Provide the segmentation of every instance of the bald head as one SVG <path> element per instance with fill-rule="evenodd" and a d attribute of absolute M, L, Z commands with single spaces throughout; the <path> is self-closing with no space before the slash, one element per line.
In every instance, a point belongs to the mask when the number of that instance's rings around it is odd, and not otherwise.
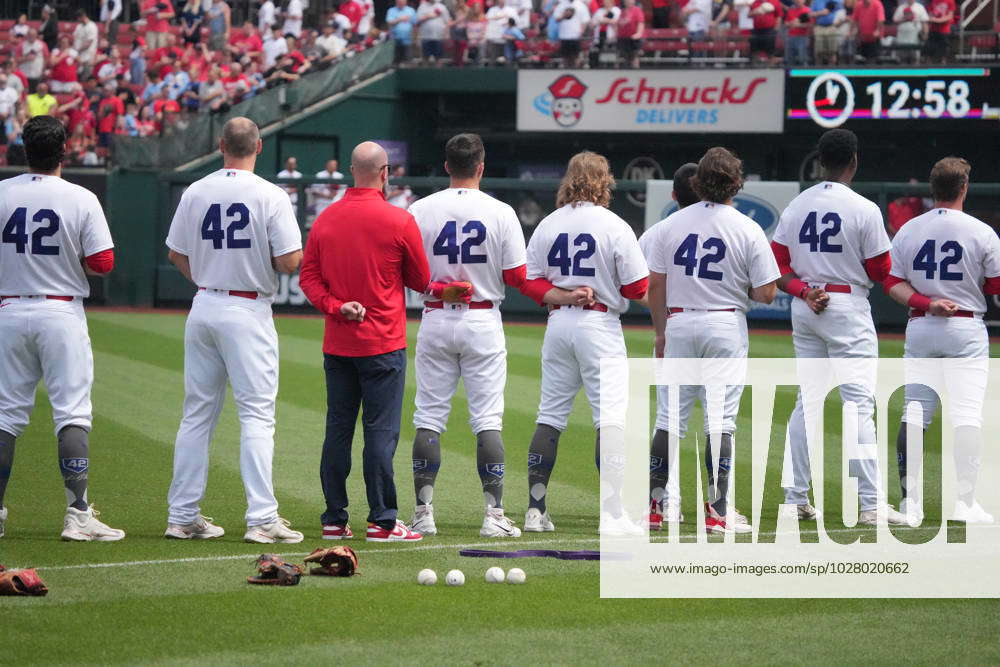
<path fill-rule="evenodd" d="M 388 158 L 385 150 L 375 142 L 367 141 L 356 146 L 351 155 L 351 172 L 354 177 L 356 187 L 370 187 L 381 188 L 384 182 L 385 171 L 388 163 Z"/>
<path fill-rule="evenodd" d="M 243 159 L 255 156 L 258 152 L 260 137 L 259 129 L 255 123 L 246 117 L 235 117 L 226 122 L 224 126 L 220 143 L 220 149 L 226 158 Z"/>

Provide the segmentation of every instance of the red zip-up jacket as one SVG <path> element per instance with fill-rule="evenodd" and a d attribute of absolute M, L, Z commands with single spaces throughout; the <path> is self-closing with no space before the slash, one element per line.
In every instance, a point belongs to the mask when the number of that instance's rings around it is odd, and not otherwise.
<path fill-rule="evenodd" d="M 349 188 L 342 199 L 326 208 L 318 217 L 309 233 L 299 277 L 300 286 L 311 303 L 326 316 L 323 350 L 326 354 L 351 357 L 372 356 L 406 348 L 406 317 L 403 286 L 424 293 L 431 278 L 418 225 L 410 213 L 387 202 L 381 190 L 370 188 Z M 348 321 L 340 313 L 341 306 L 348 301 L 357 301 L 367 310 L 363 322 Z"/>

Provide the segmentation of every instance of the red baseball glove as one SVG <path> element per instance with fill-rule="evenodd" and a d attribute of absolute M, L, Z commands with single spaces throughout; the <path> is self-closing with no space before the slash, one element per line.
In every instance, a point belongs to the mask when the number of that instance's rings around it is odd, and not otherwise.
<path fill-rule="evenodd" d="M 49 590 L 37 574 L 36 569 L 6 570 L 0 565 L 0 596 L 45 596 Z"/>

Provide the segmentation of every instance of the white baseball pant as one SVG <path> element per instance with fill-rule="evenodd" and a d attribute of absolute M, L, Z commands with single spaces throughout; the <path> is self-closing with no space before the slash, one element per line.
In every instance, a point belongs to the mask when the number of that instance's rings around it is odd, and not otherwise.
<path fill-rule="evenodd" d="M 278 505 L 273 492 L 272 465 L 274 446 L 275 406 L 278 384 L 278 341 L 269 302 L 234 296 L 219 290 L 202 290 L 195 296 L 185 329 L 185 387 L 184 414 L 175 440 L 174 475 L 168 497 L 170 523 L 187 524 L 196 519 L 206 486 L 209 463 L 209 445 L 225 399 L 227 381 L 231 386 L 241 425 L 240 466 L 248 506 L 246 517 L 248 527 L 276 521 Z"/>
<path fill-rule="evenodd" d="M 445 431 L 451 408 L 451 401 L 461 377 L 466 390 L 470 425 L 474 434 L 489 430 L 501 430 L 504 407 L 504 392 L 506 380 L 506 347 L 501 317 L 499 309 L 470 309 L 464 304 L 445 304 L 443 309 L 425 309 L 417 337 L 415 365 L 417 387 L 415 401 L 414 426 L 441 433 Z"/>
<path fill-rule="evenodd" d="M 923 316 L 911 318 L 907 325 L 904 352 L 904 358 L 919 359 L 949 358 L 949 372 L 943 377 L 949 406 L 949 413 L 953 426 L 981 428 L 983 404 L 988 380 L 989 344 L 987 329 L 981 318 Z M 925 428 L 930 424 L 939 402 L 938 394 L 923 382 L 937 378 L 939 370 L 937 363 L 923 364 L 918 360 L 907 365 L 907 385 L 905 391 L 905 404 L 918 400 L 922 408 L 922 423 L 914 421 Z"/>
<path fill-rule="evenodd" d="M 860 371 L 847 378 L 838 378 L 841 400 L 856 403 L 858 419 L 858 450 L 849 456 L 857 461 L 858 489 L 862 511 L 873 509 L 879 504 L 877 446 L 874 417 L 875 405 L 873 392 L 878 352 L 877 337 L 866 292 L 853 293 L 830 293 L 827 308 L 817 316 L 802 299 L 792 299 L 793 342 L 797 358 L 836 358 L 871 359 Z M 788 427 L 789 449 L 787 453 L 792 465 L 793 485 L 784 489 L 787 504 L 807 504 L 811 478 L 806 413 L 821 415 L 825 395 L 809 396 L 810 410 L 804 408 L 802 391 L 800 391 Z M 820 441 L 824 438 L 817 428 L 819 424 L 810 423 L 808 432 Z"/>
<path fill-rule="evenodd" d="M 28 424 L 35 402 L 35 393 L 39 381 L 44 380 L 52 408 L 56 434 L 66 426 L 75 425 L 90 431 L 92 420 L 91 390 L 93 379 L 93 356 L 82 300 L 78 298 L 68 301 L 49 299 L 43 296 L 0 299 L 0 429 L 16 436 L 21 435 Z"/>
<path fill-rule="evenodd" d="M 687 309 L 670 315 L 667 320 L 665 358 L 746 358 L 748 351 L 748 334 L 745 314 L 741 311 L 711 311 Z M 686 436 L 689 416 L 696 399 L 703 405 L 705 432 L 735 433 L 736 419 L 744 385 L 712 384 L 711 389 L 723 407 L 723 414 L 711 424 L 706 400 L 708 396 L 705 386 L 681 386 L 679 394 L 678 424 L 671 424 L 667 408 L 669 390 L 665 387 L 658 388 L 657 428 L 661 428 L 681 438 Z"/>
<path fill-rule="evenodd" d="M 624 417 L 627 398 L 627 373 L 613 375 L 614 386 L 606 388 L 605 406 L 610 408 L 606 423 L 601 421 L 601 358 L 618 358 L 624 360 L 627 355 L 624 337 L 618 315 L 612 313 L 567 306 L 550 311 L 543 343 L 542 360 L 541 397 L 537 421 L 562 431 L 566 428 L 575 398 L 582 385 L 591 407 L 594 428 L 605 426 L 624 428 Z"/>

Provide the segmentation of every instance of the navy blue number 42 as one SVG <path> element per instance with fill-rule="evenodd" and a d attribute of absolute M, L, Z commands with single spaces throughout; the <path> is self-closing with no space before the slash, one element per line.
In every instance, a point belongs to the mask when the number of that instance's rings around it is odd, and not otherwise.
<path fill-rule="evenodd" d="M 964 277 L 962 271 L 953 271 L 949 269 L 960 261 L 964 253 L 962 246 L 956 241 L 946 241 L 940 244 L 941 254 L 948 254 L 938 262 L 935 246 L 937 242 L 931 239 L 926 241 L 915 256 L 913 262 L 913 271 L 923 271 L 928 280 L 934 280 L 935 273 L 939 271 L 939 279 L 943 281 L 960 281 Z"/>
<path fill-rule="evenodd" d="M 818 215 L 815 211 L 808 214 L 799 233 L 799 243 L 808 245 L 811 252 L 839 253 L 843 252 L 843 245 L 832 243 L 831 239 L 839 234 L 842 226 L 842 220 L 838 213 L 832 212 L 825 213 L 820 222 L 817 222 Z M 823 228 L 819 230 L 821 224 Z"/>
<path fill-rule="evenodd" d="M 713 264 L 717 264 L 725 258 L 727 249 L 723 240 L 716 237 L 710 237 L 701 244 L 701 249 L 709 251 L 698 258 L 697 253 L 699 238 L 697 234 L 691 232 L 678 247 L 673 258 L 675 265 L 683 266 L 685 275 L 692 276 L 697 268 L 697 276 L 704 279 L 721 281 L 724 273 L 710 268 Z"/>
<path fill-rule="evenodd" d="M 58 245 L 48 245 L 43 242 L 46 238 L 54 236 L 60 230 L 60 218 L 52 209 L 40 209 L 32 217 L 32 221 L 36 223 L 48 223 L 44 226 L 37 227 L 30 237 L 27 231 L 27 207 L 18 207 L 12 214 L 0 234 L 0 243 L 13 244 L 17 253 L 22 254 L 27 252 L 30 238 L 30 254 L 37 255 L 58 255 L 60 250 Z"/>
<path fill-rule="evenodd" d="M 480 220 L 468 220 L 461 229 L 462 234 L 466 235 L 460 245 L 458 241 L 458 221 L 451 220 L 446 222 L 434 243 L 431 250 L 435 256 L 446 256 L 449 264 L 463 263 L 468 264 L 487 263 L 487 255 L 474 252 L 486 241 L 486 227 Z"/>
<path fill-rule="evenodd" d="M 571 256 L 569 246 L 569 234 L 561 233 L 556 238 L 547 256 L 548 266 L 559 268 L 561 275 L 586 276 L 595 276 L 595 267 L 585 266 L 584 262 L 589 259 L 595 254 L 597 247 L 594 237 L 588 233 L 578 234 L 573 241 L 573 246 L 578 249 Z"/>
<path fill-rule="evenodd" d="M 211 241 L 214 249 L 245 249 L 251 247 L 251 238 L 238 238 L 235 233 L 246 228 L 250 222 L 250 215 L 247 206 L 242 203 L 233 203 L 226 209 L 226 215 L 229 220 L 227 227 L 223 231 L 221 208 L 221 204 L 211 204 L 203 220 L 201 231 L 202 239 Z"/>

